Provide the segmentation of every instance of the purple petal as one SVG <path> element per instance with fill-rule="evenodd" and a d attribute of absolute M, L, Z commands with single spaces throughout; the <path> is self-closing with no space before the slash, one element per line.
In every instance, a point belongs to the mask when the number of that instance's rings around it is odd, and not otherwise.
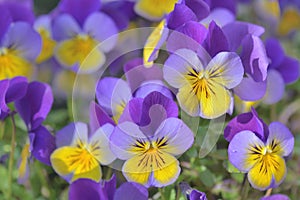
<path fill-rule="evenodd" d="M 281 62 L 282 64 L 283 58 L 284 60 L 285 55 L 284 51 L 278 40 L 274 38 L 270 38 L 266 40 L 265 45 L 267 55 L 271 61 L 271 62 L 268 69 L 278 68 L 276 67 L 278 67 Z"/>
<path fill-rule="evenodd" d="M 210 8 L 212 10 L 216 8 L 225 8 L 229 10 L 234 14 L 236 14 L 236 10 L 237 4 L 235 0 L 228 0 L 225 2 L 226 1 L 214 0 L 210 0 L 211 3 Z"/>
<path fill-rule="evenodd" d="M 177 118 L 168 118 L 164 121 L 163 121 L 153 136 L 158 139 L 164 138 L 163 137 L 167 139 L 167 144 L 163 151 L 173 155 L 179 155 L 183 153 L 191 147 L 194 141 L 194 135 L 193 133 L 185 123 L 181 120 Z"/>
<path fill-rule="evenodd" d="M 10 84 L 8 79 L 4 79 L 6 80 L 1 80 L 0 83 L 0 92 L 1 90 L 0 97 L 0 119 L 2 120 L 6 117 L 7 113 L 8 111 L 9 113 L 9 109 L 7 105 L 6 98 L 6 94 L 9 87 L 9 83 Z"/>
<path fill-rule="evenodd" d="M 207 200 L 207 198 L 205 194 L 206 193 L 201 192 L 197 190 L 193 189 L 189 196 L 190 200 Z"/>
<path fill-rule="evenodd" d="M 142 200 L 147 200 L 148 198 L 148 191 L 146 187 L 137 183 L 131 182 L 125 182 L 117 189 L 115 194 L 114 196 L 114 200 L 137 200 L 135 199 Z"/>
<path fill-rule="evenodd" d="M 23 77 L 16 77 L 12 79 L 11 79 L 9 83 L 9 88 L 7 91 L 5 98 L 6 103 L 10 103 L 11 102 L 19 99 L 25 96 L 25 93 L 26 95 L 28 85 L 27 78 Z"/>
<path fill-rule="evenodd" d="M 28 23 L 32 25 L 34 21 L 34 14 L 32 9 L 25 5 L 19 2 L 11 2 L 7 1 L 7 2 L 1 4 L 1 1 L 0 3 L 0 7 L 1 7 L 8 10 L 12 19 L 14 22 L 21 21 Z"/>
<path fill-rule="evenodd" d="M 53 20 L 53 24 L 52 28 L 53 36 L 54 39 L 60 41 L 65 40 L 71 38 L 75 36 L 81 32 L 81 28 L 72 16 L 67 14 L 59 15 L 59 16 Z"/>
<path fill-rule="evenodd" d="M 131 99 L 125 108 L 120 118 L 118 123 L 120 123 L 128 121 L 133 122 L 139 125 L 139 124 L 141 120 L 143 104 L 144 99 L 142 98 L 135 98 Z"/>
<path fill-rule="evenodd" d="M 12 19 L 8 10 L 3 7 L 0 6 L 0 11 L 1 15 L 0 22 L 0 44 L 2 41 L 3 37 L 6 33 L 12 21 Z"/>
<path fill-rule="evenodd" d="M 117 36 L 118 30 L 114 22 L 110 17 L 103 13 L 98 12 L 90 15 L 88 17 L 84 23 L 83 28 L 84 32 L 89 34 L 90 35 L 95 39 L 100 42 L 104 42 L 101 44 L 100 48 L 105 52 L 112 50 L 112 48 L 116 45 L 118 38 Z M 105 42 L 104 41 L 108 39 L 109 37 L 109 40 Z"/>
<path fill-rule="evenodd" d="M 235 18 L 235 16 L 229 10 L 221 8 L 217 8 L 213 10 L 207 17 L 200 21 L 200 23 L 201 23 L 208 26 L 211 22 L 212 21 L 213 21 L 220 27 L 222 27 L 232 22 L 234 22 Z"/>
<path fill-rule="evenodd" d="M 138 89 L 135 93 L 134 92 L 135 97 L 145 98 L 146 96 L 152 92 L 156 91 L 162 93 L 162 94 L 170 99 L 173 99 L 174 97 L 173 93 L 172 92 L 169 88 L 165 86 L 163 82 L 159 80 L 154 80 L 152 81 L 144 82 Z"/>
<path fill-rule="evenodd" d="M 69 190 L 69 200 L 80 200 L 84 199 L 101 200 L 110 200 L 103 190 L 102 189 L 100 183 L 98 183 L 92 180 L 88 179 L 79 179 L 71 183 Z"/>
<path fill-rule="evenodd" d="M 34 136 L 32 147 L 32 151 L 31 152 L 34 157 L 41 162 L 47 165 L 51 165 L 50 158 L 50 156 L 55 149 L 56 147 L 55 142 L 55 138 L 45 127 L 41 126 L 40 126 L 28 134 L 33 134 Z"/>
<path fill-rule="evenodd" d="M 39 28 L 43 28 L 47 30 L 47 32 L 48 30 L 51 35 L 52 33 L 52 19 L 50 15 L 42 15 L 40 16 L 35 20 L 34 25 L 35 30 L 38 30 Z"/>
<path fill-rule="evenodd" d="M 196 51 L 205 39 L 207 35 L 208 32 L 206 28 L 201 24 L 197 22 L 191 21 L 189 21 L 171 33 L 167 41 L 167 50 L 170 52 L 174 52 L 179 49 L 184 48 L 185 48 Z"/>
<path fill-rule="evenodd" d="M 263 81 L 266 79 L 267 75 L 267 69 L 269 64 L 269 60 L 266 54 L 266 51 L 264 45 L 260 39 L 259 37 L 255 36 L 248 35 L 243 39 L 242 44 L 242 51 L 241 56 L 245 70 L 245 72 L 251 75 L 254 80 L 258 82 Z"/>
<path fill-rule="evenodd" d="M 109 200 L 112 200 L 114 196 L 116 190 L 116 186 L 117 182 L 116 176 L 117 175 L 113 174 L 110 180 L 105 180 L 107 181 L 102 182 L 102 186 L 103 192 L 104 190 Z"/>
<path fill-rule="evenodd" d="M 18 22 L 11 24 L 10 28 L 9 28 L 5 37 L 4 36 L 3 46 L 7 47 L 11 47 L 24 57 L 30 60 L 34 60 L 39 54 L 41 50 L 41 39 L 39 35 L 28 23 L 22 22 Z"/>
<path fill-rule="evenodd" d="M 197 17 L 198 21 L 202 20 L 203 19 L 209 15 L 210 10 L 209 6 L 205 1 L 201 0 L 185 0 L 185 4 L 192 10 Z"/>
<path fill-rule="evenodd" d="M 209 26 L 209 32 L 206 39 L 204 43 L 204 46 L 208 53 L 213 57 L 218 53 L 222 51 L 228 51 L 229 49 L 229 45 L 227 39 L 222 30 L 214 21 L 212 21 Z"/>
<path fill-rule="evenodd" d="M 279 72 L 283 78 L 285 83 L 288 84 L 292 83 L 299 79 L 299 74 L 300 76 L 299 70 L 300 72 L 299 62 L 298 60 L 293 58 L 289 57 L 286 56 L 280 65 L 275 69 L 279 71 Z"/>
<path fill-rule="evenodd" d="M 260 200 L 289 200 L 291 199 L 287 196 L 282 194 L 275 194 L 273 195 L 261 198 Z"/>
<path fill-rule="evenodd" d="M 243 172 L 247 172 L 252 168 L 251 164 L 247 164 L 247 160 L 249 153 L 249 148 L 257 146 L 264 146 L 264 144 L 253 132 L 246 130 L 240 132 L 236 134 L 230 142 L 229 144 L 228 151 L 228 158 L 231 163 L 239 170 Z"/>
<path fill-rule="evenodd" d="M 114 114 L 116 108 L 114 107 L 117 105 L 126 105 L 128 102 L 132 97 L 131 91 L 128 85 L 124 80 L 116 78 L 108 77 L 107 77 L 100 80 L 97 85 L 96 91 L 96 95 L 99 105 L 103 107 L 107 113 L 111 115 Z"/>
<path fill-rule="evenodd" d="M 242 131 L 247 130 L 251 131 L 257 135 L 262 141 L 266 141 L 266 140 L 268 136 L 268 128 L 266 124 L 259 118 L 255 110 L 253 109 L 252 108 L 251 112 L 241 114 L 237 116 L 230 121 L 226 127 L 224 131 L 224 136 L 226 140 L 230 142 L 235 136 L 238 133 Z"/>
<path fill-rule="evenodd" d="M 234 88 L 234 93 L 239 96 L 242 100 L 247 101 L 255 101 L 259 100 L 263 98 L 266 92 L 267 85 L 266 81 L 261 82 L 257 82 L 255 81 L 250 77 L 244 77 L 240 84 Z"/>
<path fill-rule="evenodd" d="M 50 86 L 46 84 L 38 82 L 33 82 L 28 85 L 27 94 L 21 99 L 16 101 L 15 104 L 16 109 L 25 123 L 29 129 L 29 130 L 33 130 L 39 126 L 40 126 L 43 121 L 44 121 L 50 110 L 52 106 L 53 100 L 53 95 Z"/>
<path fill-rule="evenodd" d="M 294 136 L 286 126 L 279 122 L 272 122 L 269 126 L 269 131 L 270 133 L 267 142 L 270 146 L 273 140 L 278 141 L 280 146 L 283 150 L 283 156 L 289 156 L 292 152 L 294 148 Z"/>
<path fill-rule="evenodd" d="M 266 93 L 263 99 L 263 102 L 267 104 L 274 104 L 281 100 L 284 94 L 285 88 L 285 84 L 283 79 L 280 73 L 275 70 L 268 70 L 267 83 L 267 88 Z"/>
<path fill-rule="evenodd" d="M 114 126 L 115 124 L 114 122 L 102 108 L 97 104 L 93 101 L 90 104 L 90 124 L 91 132 L 94 132 L 99 128 L 105 124 L 108 123 Z"/>
<path fill-rule="evenodd" d="M 187 6 L 183 4 L 175 4 L 174 10 L 168 15 L 167 24 L 169 29 L 175 29 L 179 27 L 189 21 L 197 21 L 197 18 L 194 12 Z"/>
<path fill-rule="evenodd" d="M 72 15 L 77 21 L 80 25 L 83 25 L 84 22 L 89 15 L 93 13 L 98 11 L 100 8 L 101 4 L 99 0 L 75 0 L 77 1 L 71 0 L 62 0 L 59 5 L 59 9 L 62 13 L 66 13 Z"/>
<path fill-rule="evenodd" d="M 131 60 L 124 65 L 124 69 L 126 78 L 129 85 L 131 89 L 131 91 L 135 91 L 143 82 L 150 80 L 163 80 L 163 76 L 162 71 L 158 66 L 154 65 L 150 68 L 148 68 L 144 67 L 142 58 L 138 58 Z"/>
<path fill-rule="evenodd" d="M 260 26 L 244 22 L 235 21 L 235 22 L 225 25 L 222 29 L 226 36 L 229 42 L 229 46 L 231 51 L 236 51 L 240 45 L 241 45 L 242 41 L 246 35 L 251 34 L 249 35 L 259 36 L 264 33 L 264 28 Z"/>

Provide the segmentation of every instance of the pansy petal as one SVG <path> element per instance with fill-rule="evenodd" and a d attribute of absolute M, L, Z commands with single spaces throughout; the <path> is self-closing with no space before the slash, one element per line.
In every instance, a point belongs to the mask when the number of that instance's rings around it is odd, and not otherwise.
<path fill-rule="evenodd" d="M 267 83 L 266 81 L 258 82 L 254 81 L 251 77 L 244 77 L 239 85 L 237 85 L 234 89 L 234 93 L 242 99 L 242 100 L 247 101 L 255 101 L 259 100 L 264 97 L 267 87 Z"/>
<path fill-rule="evenodd" d="M 284 80 L 283 79 L 279 72 L 278 72 L 275 70 L 268 70 L 267 83 L 267 88 L 265 96 L 263 98 L 263 102 L 267 104 L 274 104 L 281 100 L 284 94 L 285 86 Z"/>
<path fill-rule="evenodd" d="M 88 33 L 89 35 L 93 36 L 93 38 L 102 43 L 99 47 L 99 48 L 105 52 L 107 52 L 113 49 L 117 42 L 118 38 L 116 35 L 118 32 L 118 30 L 114 22 L 110 17 L 103 13 L 97 12 L 99 13 L 94 13 L 90 15 L 89 16 L 85 22 L 83 28 L 84 32 Z M 105 42 L 104 42 L 106 39 L 110 39 Z"/>
<path fill-rule="evenodd" d="M 86 19 L 90 14 L 99 10 L 101 5 L 101 2 L 97 0 L 75 0 L 77 1 L 69 0 L 62 0 L 58 6 L 59 10 L 63 13 L 66 13 L 71 15 L 76 19 L 79 24 L 83 25 L 83 24 Z"/>
<path fill-rule="evenodd" d="M 26 95 L 23 98 L 16 101 L 15 104 L 16 109 L 30 130 L 33 130 L 39 126 L 44 121 L 50 110 L 52 106 L 53 100 L 53 96 L 52 91 L 49 85 L 43 83 L 37 82 L 32 82 L 30 83 L 29 83 Z"/>
<path fill-rule="evenodd" d="M 26 95 L 28 84 L 27 78 L 23 77 L 14 77 L 16 78 L 11 79 L 9 83 L 9 88 L 7 91 L 5 98 L 6 103 L 8 103 L 17 100 L 21 98 Z"/>
<path fill-rule="evenodd" d="M 10 14 L 8 10 L 3 7 L 0 7 L 1 18 L 0 19 L 0 41 L 2 41 L 3 37 L 6 33 L 6 32 L 8 29 L 12 21 L 11 15 Z"/>
<path fill-rule="evenodd" d="M 7 106 L 6 97 L 7 90 L 9 89 L 9 79 L 4 79 L 6 80 L 1 80 L 0 83 L 0 91 L 1 89 L 0 98 L 0 116 L 3 117 L 4 117 L 4 113 L 10 112 L 9 111 L 9 107 Z"/>
<path fill-rule="evenodd" d="M 43 163 L 47 165 L 51 165 L 50 160 L 50 156 L 55 149 L 56 147 L 55 142 L 55 138 L 45 127 L 41 126 L 28 134 L 33 135 L 34 135 L 34 138 L 31 145 L 32 146 L 31 153 L 36 159 Z"/>
<path fill-rule="evenodd" d="M 228 157 L 230 162 L 238 169 L 243 172 L 248 172 L 257 162 L 253 157 L 252 159 L 250 148 L 253 147 L 253 148 L 257 146 L 264 147 L 264 143 L 252 132 L 247 130 L 246 131 L 242 131 L 237 134 L 234 136 L 229 144 L 228 151 Z"/>
<path fill-rule="evenodd" d="M 208 65 L 205 69 L 210 77 L 210 79 L 222 85 L 228 89 L 232 89 L 240 83 L 242 79 L 244 74 L 244 70 L 242 62 L 240 58 L 236 53 L 232 52 L 220 52 L 210 61 Z"/>
<path fill-rule="evenodd" d="M 194 141 L 194 135 L 193 133 L 185 123 L 179 119 L 175 118 L 166 118 L 168 119 L 164 120 L 158 128 L 154 135 L 154 137 L 158 140 L 162 139 L 163 137 L 166 141 L 166 145 L 160 149 L 163 151 L 173 155 L 179 155 L 183 153 L 191 147 Z"/>
<path fill-rule="evenodd" d="M 174 10 L 168 15 L 167 20 L 168 20 L 167 23 L 168 28 L 172 29 L 176 29 L 187 22 L 192 21 L 197 21 L 197 18 L 195 14 L 192 10 L 192 9 L 187 6 L 184 4 L 175 4 Z"/>
<path fill-rule="evenodd" d="M 285 56 L 284 50 L 280 44 L 280 43 L 277 39 L 273 38 L 268 38 L 265 43 L 267 55 L 269 57 L 271 61 L 270 65 L 268 69 L 270 69 L 277 68 L 279 65 L 283 60 Z"/>
<path fill-rule="evenodd" d="M 259 162 L 249 171 L 248 175 L 248 179 L 251 185 L 256 189 L 261 190 L 265 190 L 271 187 L 275 187 L 279 185 L 284 179 L 286 174 L 286 167 L 284 159 L 277 155 L 274 155 L 271 160 L 269 165 L 265 166 L 265 162 Z"/>
<path fill-rule="evenodd" d="M 179 175 L 181 170 L 179 166 L 179 163 L 177 159 L 171 155 L 167 153 L 161 153 L 160 155 L 160 159 L 163 160 L 163 164 L 164 165 L 160 166 L 153 164 L 153 181 L 151 185 L 155 186 L 156 187 L 161 187 L 174 183 L 177 179 Z"/>
<path fill-rule="evenodd" d="M 199 100 L 196 95 L 192 93 L 193 88 L 190 85 L 186 84 L 185 86 L 179 89 L 179 91 L 176 96 L 179 104 L 181 108 L 182 109 L 190 115 L 193 116 L 199 116 L 200 110 Z"/>
<path fill-rule="evenodd" d="M 282 194 L 275 194 L 273 195 L 264 197 L 259 200 L 289 200 L 291 199 L 287 196 Z"/>
<path fill-rule="evenodd" d="M 111 134 L 114 128 L 111 124 L 105 124 L 105 125 L 98 129 L 96 131 L 92 136 L 89 141 L 89 145 L 90 144 L 92 149 L 98 149 L 93 151 L 94 155 L 95 153 L 96 158 L 101 164 L 106 165 L 107 165 L 113 162 L 116 158 L 116 157 L 110 149 L 109 146 L 110 141 L 109 140 Z"/>
<path fill-rule="evenodd" d="M 81 28 L 72 16 L 67 14 L 63 14 L 54 19 L 52 29 L 53 34 L 53 38 L 58 41 L 60 41 L 68 39 L 73 37 L 81 32 Z"/>
<path fill-rule="evenodd" d="M 11 24 L 3 41 L 2 45 L 8 48 L 13 48 L 13 50 L 16 50 L 18 54 L 29 60 L 35 60 L 35 59 L 39 54 L 41 50 L 42 45 L 40 36 L 39 35 L 28 23 L 22 22 L 16 22 L 12 24 Z"/>
<path fill-rule="evenodd" d="M 179 49 L 167 59 L 164 65 L 163 71 L 164 73 L 164 79 L 172 86 L 176 88 L 179 88 L 184 86 L 187 82 L 187 81 L 184 76 L 184 75 L 189 73 L 190 70 L 194 69 L 198 71 L 202 71 L 203 67 L 202 63 L 195 52 L 187 49 Z"/>
<path fill-rule="evenodd" d="M 82 62 L 78 71 L 80 73 L 92 73 L 96 71 L 103 66 L 106 60 L 106 57 L 102 51 L 102 50 L 98 49 L 101 48 L 97 46 L 96 48 L 91 49 L 91 50 L 86 56 Z"/>
<path fill-rule="evenodd" d="M 109 200 L 103 193 L 100 188 L 100 184 L 99 183 L 89 179 L 79 179 L 70 184 L 69 191 L 69 200 L 80 200 L 84 199 L 103 200 Z"/>
<path fill-rule="evenodd" d="M 124 160 L 128 159 L 138 153 L 138 152 L 134 151 L 134 144 L 135 146 L 137 140 L 147 140 L 146 136 L 142 133 L 137 125 L 131 122 L 123 122 L 116 127 L 110 137 L 110 148 L 116 156 L 120 159 Z"/>
<path fill-rule="evenodd" d="M 97 104 L 93 101 L 90 104 L 90 124 L 91 132 L 93 132 L 97 130 L 100 127 L 106 124 L 107 123 L 114 125 L 116 124 L 113 121 L 103 109 Z"/>
<path fill-rule="evenodd" d="M 143 186 L 137 183 L 133 182 L 125 182 L 116 190 L 113 200 L 137 200 L 135 199 L 144 200 L 148 200 L 148 189 Z"/>
<path fill-rule="evenodd" d="M 156 91 L 162 93 L 162 94 L 170 99 L 173 99 L 174 97 L 172 91 L 166 86 L 165 86 L 164 82 L 163 82 L 159 80 L 151 80 L 153 81 L 148 81 L 143 83 L 137 90 L 134 94 L 135 97 L 144 98 L 151 93 Z"/>
<path fill-rule="evenodd" d="M 267 144 L 272 145 L 272 141 L 277 144 L 278 144 L 280 149 L 278 149 L 282 152 L 282 156 L 288 156 L 292 153 L 294 146 L 294 137 L 293 135 L 286 126 L 279 122 L 273 122 L 269 125 L 269 129 L 270 133 L 267 142 Z"/>
<path fill-rule="evenodd" d="M 208 27 L 211 22 L 212 21 L 213 21 L 220 27 L 222 27 L 234 21 L 235 19 L 235 15 L 234 17 L 233 13 L 226 9 L 222 8 L 217 8 L 213 10 L 212 10 L 208 16 L 199 22 L 202 24 L 203 24 Z"/>
<path fill-rule="evenodd" d="M 211 2 L 210 6 L 211 10 L 215 9 L 216 8 L 225 8 L 229 10 L 234 14 L 236 14 L 237 4 L 235 0 L 229 0 L 225 2 L 224 1 L 214 0 L 209 1 Z"/>
<path fill-rule="evenodd" d="M 33 24 L 34 20 L 34 15 L 32 6 L 26 5 L 26 3 L 18 1 L 4 1 L 6 2 L 1 4 L 0 7 L 3 7 L 8 10 L 14 22 L 22 21 L 30 24 L 31 25 Z"/>
<path fill-rule="evenodd" d="M 200 0 L 185 0 L 185 4 L 191 9 L 192 9 L 195 14 L 197 17 L 199 21 L 208 16 L 210 12 L 210 9 L 208 4 L 207 3 L 207 2 Z"/>
<path fill-rule="evenodd" d="M 126 121 L 135 122 L 133 123 L 139 124 L 141 120 L 142 111 L 143 103 L 143 98 L 134 98 L 129 101 L 129 102 L 126 106 L 118 122 L 119 124 Z"/>
<path fill-rule="evenodd" d="M 289 57 L 286 56 L 280 65 L 278 66 L 276 70 L 278 70 L 282 76 L 284 80 L 285 83 L 288 84 L 292 83 L 299 79 L 300 74 L 300 70 L 299 61 L 293 58 Z"/>

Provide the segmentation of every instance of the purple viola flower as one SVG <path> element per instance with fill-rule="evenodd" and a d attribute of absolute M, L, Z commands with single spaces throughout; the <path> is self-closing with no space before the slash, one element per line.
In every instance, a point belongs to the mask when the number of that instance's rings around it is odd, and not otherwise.
<path fill-rule="evenodd" d="M 183 182 L 182 181 L 179 185 L 181 190 L 184 195 L 189 200 L 207 200 L 207 198 L 205 193 L 192 188 L 187 184 L 189 183 Z"/>
<path fill-rule="evenodd" d="M 107 181 L 100 181 L 99 183 L 88 179 L 79 179 L 75 181 L 70 185 L 69 192 L 69 200 L 94 199 L 92 200 L 133 200 L 137 199 L 142 200 L 148 200 L 148 192 L 146 188 L 139 184 L 132 182 L 128 182 L 124 183 L 116 189 L 116 177 L 114 174 L 111 179 Z"/>
<path fill-rule="evenodd" d="M 237 125 L 237 129 L 241 129 L 241 131 L 235 133 L 229 144 L 228 153 L 229 161 L 239 170 L 244 173 L 247 173 L 250 184 L 256 189 L 261 190 L 265 190 L 270 188 L 274 188 L 281 184 L 285 178 L 287 170 L 285 162 L 285 158 L 289 156 L 292 152 L 294 147 L 294 138 L 291 132 L 284 125 L 279 122 L 272 122 L 266 131 L 260 119 L 257 118 L 256 114 L 252 112 L 252 116 L 243 114 L 234 119 L 234 122 L 230 122 L 232 127 L 234 123 Z M 247 122 L 245 123 L 236 123 L 237 120 Z M 242 128 L 238 128 L 239 124 Z"/>
<path fill-rule="evenodd" d="M 275 194 L 273 195 L 261 198 L 260 200 L 289 200 L 291 199 L 287 196 L 282 194 Z"/>
<path fill-rule="evenodd" d="M 295 82 L 299 77 L 299 61 L 286 55 L 280 43 L 277 39 L 273 38 L 269 38 L 266 42 L 266 47 L 267 55 L 271 62 L 268 68 L 267 87 L 267 91 L 263 101 L 268 104 L 272 104 L 277 102 L 283 97 L 284 93 L 285 85 Z"/>
<path fill-rule="evenodd" d="M 68 1 L 70 0 L 61 2 L 62 5 L 68 4 L 63 8 L 69 9 L 70 12 L 65 12 L 57 16 L 54 20 L 52 30 L 53 28 L 53 37 L 58 43 L 55 53 L 55 57 L 61 65 L 69 69 L 76 71 L 80 70 L 83 73 L 89 73 L 97 70 L 104 64 L 106 59 L 105 54 L 113 49 L 117 42 L 117 36 L 118 30 L 113 20 L 105 14 L 101 12 L 95 12 L 95 7 L 89 5 L 93 1 Z M 86 10 L 82 10 L 84 7 Z"/>
<path fill-rule="evenodd" d="M 162 122 L 156 130 L 150 133 L 146 133 L 142 131 L 140 126 L 135 123 L 128 121 L 118 124 L 114 130 L 110 138 L 111 143 L 110 148 L 118 158 L 125 161 L 122 167 L 123 174 L 127 180 L 139 183 L 148 187 L 152 186 L 161 187 L 174 183 L 180 174 L 180 168 L 178 160 L 174 157 L 183 153 L 190 148 L 194 140 L 193 132 L 184 123 L 184 122 L 176 118 L 168 118 Z"/>
<path fill-rule="evenodd" d="M 25 96 L 27 89 L 28 83 L 26 78 L 24 77 L 16 77 L 12 79 L 8 79 L 2 80 L 0 82 L 0 92 L 1 90 L 0 99 L 0 120 L 3 120 L 9 115 L 10 111 L 10 110 L 7 104 L 8 104 L 15 101 L 20 99 Z"/>

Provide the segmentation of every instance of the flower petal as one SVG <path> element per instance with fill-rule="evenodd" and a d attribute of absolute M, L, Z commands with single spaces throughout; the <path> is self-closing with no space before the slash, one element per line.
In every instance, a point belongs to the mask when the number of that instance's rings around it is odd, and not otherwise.
<path fill-rule="evenodd" d="M 263 102 L 267 104 L 274 104 L 281 100 L 284 94 L 285 86 L 284 80 L 283 79 L 279 72 L 275 70 L 268 70 L 267 83 L 267 88 L 265 96 L 263 98 Z"/>
<path fill-rule="evenodd" d="M 293 58 L 289 57 L 285 57 L 283 61 L 277 68 L 278 72 L 279 71 L 283 78 L 285 83 L 288 84 L 292 83 L 299 79 L 300 74 L 300 70 L 299 61 Z"/>
<path fill-rule="evenodd" d="M 217 9 L 213 9 L 207 17 L 200 21 L 201 24 L 203 24 L 208 27 L 212 20 L 213 21 L 217 24 L 217 26 L 222 27 L 229 23 L 234 22 L 235 18 L 235 15 L 234 17 L 233 13 L 226 9 L 222 8 L 215 8 Z"/>
<path fill-rule="evenodd" d="M 167 23 L 168 28 L 176 30 L 174 29 L 176 29 L 187 22 L 192 21 L 197 21 L 197 18 L 195 14 L 192 10 L 192 9 L 187 6 L 184 4 L 175 4 L 174 10 L 168 15 L 167 20 L 168 20 Z"/>
<path fill-rule="evenodd" d="M 193 116 L 199 116 L 200 112 L 200 105 L 198 97 L 194 94 L 192 92 L 193 88 L 188 84 L 186 84 L 186 85 L 179 89 L 179 91 L 176 96 L 181 109 L 182 109 L 190 115 Z"/>
<path fill-rule="evenodd" d="M 52 28 L 53 38 L 58 41 L 60 41 L 72 38 L 73 37 L 81 32 L 81 28 L 72 16 L 67 14 L 63 14 L 54 19 Z"/>
<path fill-rule="evenodd" d="M 92 180 L 88 179 L 79 179 L 70 184 L 69 191 L 69 200 L 80 200 L 84 199 L 103 200 L 109 200 L 106 196 L 101 189 L 101 188 L 100 184 Z"/>
<path fill-rule="evenodd" d="M 266 92 L 267 87 L 267 83 L 266 81 L 258 82 L 254 81 L 250 76 L 248 77 L 244 77 L 239 85 L 237 85 L 234 89 L 234 93 L 242 99 L 242 100 L 247 101 L 255 101 L 259 100 L 263 98 Z"/>
<path fill-rule="evenodd" d="M 143 186 L 137 183 L 133 182 L 125 182 L 117 189 L 114 195 L 114 200 L 137 200 L 135 199 L 142 200 L 148 200 L 148 189 Z"/>

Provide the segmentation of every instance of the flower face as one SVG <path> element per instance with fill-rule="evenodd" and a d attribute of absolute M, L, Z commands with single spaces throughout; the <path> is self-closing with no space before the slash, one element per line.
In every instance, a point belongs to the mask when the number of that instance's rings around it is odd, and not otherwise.
<path fill-rule="evenodd" d="M 292 152 L 294 144 L 294 137 L 285 126 L 278 122 L 272 122 L 269 127 L 269 133 L 268 137 L 264 140 L 260 139 L 254 132 L 247 130 L 242 131 L 238 133 L 234 136 L 230 142 L 228 149 L 228 154 L 230 162 L 238 169 L 243 172 L 247 172 L 249 181 L 253 187 L 260 190 L 264 190 L 276 187 L 284 180 L 286 172 L 286 167 L 284 157 L 288 156 Z"/>
<path fill-rule="evenodd" d="M 100 180 L 102 175 L 101 172 L 100 163 L 105 164 L 109 164 L 116 158 L 111 152 L 108 147 L 108 137 L 112 130 L 111 124 L 99 129 L 94 133 L 90 139 L 88 139 L 87 132 L 87 126 L 81 123 L 77 123 L 77 124 L 69 126 L 62 130 L 57 136 L 60 140 L 63 140 L 62 136 L 63 132 L 66 135 L 73 136 L 73 140 L 70 144 L 59 141 L 59 148 L 55 150 L 51 156 L 51 163 L 55 171 L 60 175 L 65 177 L 69 181 L 74 181 L 80 178 L 86 178 L 98 181 Z M 72 133 L 67 133 L 64 131 L 75 131 Z"/>
<path fill-rule="evenodd" d="M 174 182 L 177 178 L 180 172 L 179 162 L 177 160 L 174 156 L 179 155 L 186 151 L 193 144 L 193 134 L 189 128 L 180 120 L 176 118 L 168 118 L 163 121 L 152 136 L 148 136 L 141 131 L 137 125 L 131 122 L 125 122 L 118 125 L 111 136 L 111 149 L 117 157 L 123 160 L 126 160 L 122 168 L 123 173 L 127 180 L 137 182 L 148 187 L 153 186 L 160 187 L 168 185 Z"/>
<path fill-rule="evenodd" d="M 231 94 L 229 90 L 239 84 L 242 79 L 244 71 L 240 58 L 235 53 L 225 52 L 218 53 L 205 67 L 203 63 L 195 52 L 185 49 L 179 49 L 174 54 L 169 57 L 165 64 L 164 71 L 164 79 L 172 86 L 179 89 L 177 96 L 177 98 L 182 109 L 192 116 L 200 116 L 204 118 L 209 118 L 209 119 L 218 117 L 225 113 L 230 109 L 231 101 Z"/>

